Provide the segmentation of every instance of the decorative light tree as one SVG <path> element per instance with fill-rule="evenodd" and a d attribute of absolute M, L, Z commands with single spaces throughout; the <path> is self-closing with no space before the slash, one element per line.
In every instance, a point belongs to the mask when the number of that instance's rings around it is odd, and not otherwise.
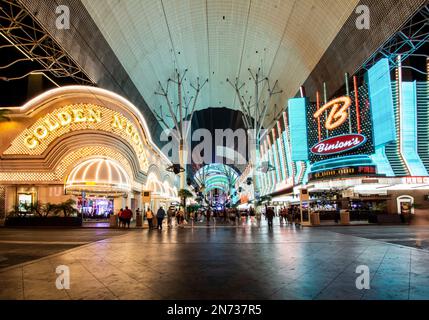
<path fill-rule="evenodd" d="M 271 85 L 270 80 L 261 74 L 261 68 L 258 68 L 256 72 L 254 72 L 249 68 L 248 70 L 251 77 L 248 79 L 253 82 L 254 88 L 253 95 L 247 95 L 242 93 L 242 90 L 246 87 L 246 82 L 241 81 L 237 78 L 233 81 L 226 79 L 227 82 L 231 85 L 235 92 L 242 112 L 244 123 L 253 143 L 249 146 L 250 150 L 250 160 L 255 169 L 261 166 L 260 159 L 260 147 L 261 139 L 263 136 L 262 128 L 265 121 L 267 112 L 270 107 L 273 96 L 283 92 L 278 87 L 278 80 L 275 81 L 273 85 Z M 259 183 L 257 177 L 256 170 L 253 170 L 253 177 L 255 196 L 258 192 L 259 188 Z M 266 90 L 266 92 L 261 91 L 261 89 Z"/>
<path fill-rule="evenodd" d="M 186 157 L 185 143 L 184 142 L 188 135 L 200 92 L 208 81 L 208 78 L 201 84 L 198 76 L 196 80 L 196 84 L 190 83 L 190 87 L 194 90 L 194 95 L 190 97 L 185 93 L 189 92 L 184 90 L 184 83 L 187 79 L 185 77 L 188 70 L 187 69 L 181 74 L 176 68 L 173 79 L 169 78 L 165 87 L 159 81 L 159 91 L 156 91 L 155 94 L 164 97 L 168 112 L 168 116 L 164 113 L 162 105 L 160 107 L 159 112 L 154 110 L 154 113 L 158 120 L 168 129 L 173 129 L 173 136 L 178 144 L 178 148 L 179 164 L 181 168 L 186 169 L 185 161 Z M 169 95 L 170 84 L 175 84 L 177 91 L 177 103 L 174 107 L 172 101 L 175 101 Z M 180 188 L 185 189 L 186 172 L 184 169 L 180 176 Z M 172 119 L 173 123 L 173 127 L 167 122 L 167 118 Z M 187 127 L 185 124 L 187 122 Z"/>

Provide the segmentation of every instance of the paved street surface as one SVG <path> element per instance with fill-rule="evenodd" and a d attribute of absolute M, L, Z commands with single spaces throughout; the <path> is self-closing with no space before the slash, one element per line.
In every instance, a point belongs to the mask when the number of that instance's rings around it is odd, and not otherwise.
<path fill-rule="evenodd" d="M 358 228 L 352 227 L 331 227 L 325 229 L 330 230 L 338 233 L 382 241 L 400 245 L 412 247 L 429 251 L 429 226 L 385 226 L 381 227 L 377 226 L 362 226 Z"/>
<path fill-rule="evenodd" d="M 61 230 L 22 230 L 0 229 L 0 240 L 5 241 L 58 241 L 51 247 L 58 252 L 68 249 L 63 243 L 70 242 L 72 249 L 40 259 L 0 270 L 0 299 L 7 299 L 429 299 L 429 251 L 387 242 L 422 235 L 427 236 L 429 227 L 416 228 L 407 226 L 389 227 L 372 226 L 368 227 L 329 227 L 297 229 L 277 225 L 272 232 L 265 227 L 259 228 L 250 226 L 239 228 L 230 227 L 162 230 L 162 232 L 145 230 L 117 231 L 89 229 Z M 70 267 L 70 290 L 58 290 L 55 286 L 56 275 L 55 270 L 60 264 Z M 367 265 L 370 271 L 370 290 L 360 290 L 356 289 L 356 268 L 360 265 Z M 5 251 L 19 244 L 3 243 L 0 256 L 5 256 Z M 41 251 L 41 255 L 51 254 L 38 244 L 33 244 L 34 252 Z"/>
<path fill-rule="evenodd" d="M 0 228 L 0 269 L 6 267 L 30 261 L 54 254 L 82 245 L 105 239 L 117 235 L 125 233 L 119 230 L 99 229 L 55 229 L 51 229 L 4 228 Z"/>

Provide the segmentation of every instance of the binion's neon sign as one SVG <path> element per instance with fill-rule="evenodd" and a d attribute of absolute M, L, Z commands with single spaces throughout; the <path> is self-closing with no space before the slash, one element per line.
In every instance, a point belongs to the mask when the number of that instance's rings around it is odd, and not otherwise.
<path fill-rule="evenodd" d="M 331 108 L 330 112 L 325 122 L 325 128 L 329 130 L 333 130 L 337 128 L 343 124 L 347 119 L 349 114 L 348 110 L 352 103 L 351 97 L 344 96 L 330 101 L 324 105 L 318 110 L 313 114 L 314 118 L 318 118 L 326 111 Z"/>

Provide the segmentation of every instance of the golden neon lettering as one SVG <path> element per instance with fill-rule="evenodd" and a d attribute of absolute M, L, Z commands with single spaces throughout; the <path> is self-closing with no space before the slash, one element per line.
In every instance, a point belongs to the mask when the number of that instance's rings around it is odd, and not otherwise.
<path fill-rule="evenodd" d="M 91 122 L 97 122 L 97 123 L 101 122 L 102 114 L 100 110 L 88 109 L 87 108 L 88 114 L 88 121 Z"/>
<path fill-rule="evenodd" d="M 113 118 L 112 127 L 120 129 L 124 129 L 124 121 L 122 121 L 118 115 L 114 115 Z"/>
<path fill-rule="evenodd" d="M 324 105 L 314 114 L 314 118 L 319 118 L 327 109 L 332 108 L 326 120 L 325 125 L 326 129 L 333 130 L 338 127 L 342 125 L 347 119 L 349 114 L 348 111 L 352 103 L 352 101 L 349 97 L 345 96 L 332 100 Z"/>
<path fill-rule="evenodd" d="M 73 109 L 72 112 L 74 117 L 74 121 L 72 122 L 77 123 L 86 122 L 87 120 L 82 109 Z"/>
<path fill-rule="evenodd" d="M 34 149 L 38 146 L 51 135 L 58 137 L 65 133 L 61 129 L 69 126 L 71 132 L 75 129 L 74 124 L 86 123 L 90 124 L 94 124 L 94 129 L 98 129 L 95 123 L 101 123 L 103 119 L 102 109 L 97 109 L 97 106 L 93 105 L 84 105 L 80 104 L 73 108 L 73 106 L 59 110 L 42 118 L 37 126 L 32 127 L 30 133 L 22 140 L 25 147 L 29 149 Z M 145 150 L 143 142 L 139 132 L 132 122 L 120 114 L 113 113 L 110 124 L 111 128 L 116 130 L 118 134 L 125 135 L 129 137 L 128 141 L 132 144 L 139 158 L 145 157 Z"/>
<path fill-rule="evenodd" d="M 40 140 L 44 139 L 48 134 L 48 131 L 46 127 L 42 126 L 38 126 L 34 131 L 34 135 Z"/>
<path fill-rule="evenodd" d="M 47 128 L 49 131 L 50 132 L 54 131 L 60 126 L 58 122 L 56 122 L 52 123 L 50 119 L 48 118 L 44 121 L 47 127 Z"/>
<path fill-rule="evenodd" d="M 61 126 L 65 126 L 71 123 L 72 122 L 72 118 L 70 114 L 71 113 L 65 112 L 61 112 L 57 114 L 57 116 L 60 121 Z"/>
<path fill-rule="evenodd" d="M 25 146 L 30 149 L 34 149 L 39 143 L 37 139 L 32 135 L 25 137 L 24 142 Z"/>

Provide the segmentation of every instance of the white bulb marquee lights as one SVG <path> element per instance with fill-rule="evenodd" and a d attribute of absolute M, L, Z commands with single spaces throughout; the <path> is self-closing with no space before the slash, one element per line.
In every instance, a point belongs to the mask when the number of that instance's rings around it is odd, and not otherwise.
<path fill-rule="evenodd" d="M 89 159 L 81 163 L 74 168 L 68 177 L 65 188 L 68 193 L 76 193 L 80 194 L 81 192 L 96 193 L 102 192 L 101 193 L 106 194 L 106 192 L 114 194 L 127 193 L 131 191 L 130 177 L 118 162 L 108 159 L 93 158 L 95 159 Z"/>
<path fill-rule="evenodd" d="M 158 198 L 175 199 L 179 200 L 178 196 L 178 192 L 176 187 L 172 187 L 168 181 L 161 182 L 158 178 L 154 173 L 150 173 L 148 177 L 145 189 L 147 190 L 151 190 L 152 191 L 152 195 L 154 198 Z"/>

